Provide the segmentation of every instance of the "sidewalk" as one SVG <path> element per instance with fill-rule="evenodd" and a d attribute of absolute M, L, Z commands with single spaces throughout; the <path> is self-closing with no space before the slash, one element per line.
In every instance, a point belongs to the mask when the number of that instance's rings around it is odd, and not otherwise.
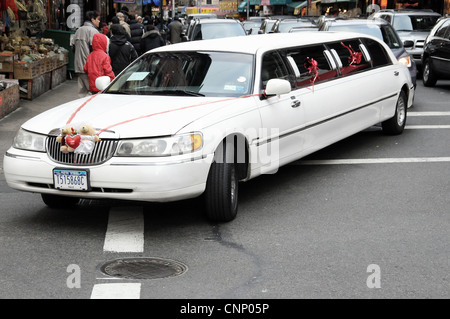
<path fill-rule="evenodd" d="M 55 88 L 46 92 L 32 100 L 20 99 L 19 106 L 16 110 L 1 119 L 0 120 L 0 181 L 3 176 L 1 176 L 3 165 L 3 156 L 12 144 L 14 137 L 22 124 L 34 116 L 51 108 L 78 98 L 77 89 L 77 78 L 75 77 L 71 80 L 67 80 L 59 85 Z"/>

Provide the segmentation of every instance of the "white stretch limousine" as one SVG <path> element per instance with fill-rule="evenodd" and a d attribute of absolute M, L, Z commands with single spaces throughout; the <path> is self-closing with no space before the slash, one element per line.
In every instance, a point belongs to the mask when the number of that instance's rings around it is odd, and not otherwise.
<path fill-rule="evenodd" d="M 384 133 L 401 134 L 405 126 L 407 109 L 413 102 L 414 91 L 408 69 L 399 63 L 387 46 L 375 38 L 354 33 L 313 32 L 308 33 L 277 34 L 199 41 L 166 46 L 148 52 L 135 61 L 112 82 L 102 77 L 95 82 L 102 93 L 67 103 L 40 114 L 23 124 L 4 158 L 4 173 L 9 187 L 24 191 L 41 193 L 44 202 L 50 207 L 64 207 L 76 205 L 80 198 L 115 199 L 162 202 L 204 196 L 207 217 L 215 221 L 229 221 L 235 218 L 238 208 L 238 183 L 269 172 L 380 122 Z"/>

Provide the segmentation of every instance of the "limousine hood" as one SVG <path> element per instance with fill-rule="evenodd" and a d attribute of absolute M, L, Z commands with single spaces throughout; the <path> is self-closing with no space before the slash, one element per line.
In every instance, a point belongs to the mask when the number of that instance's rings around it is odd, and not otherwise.
<path fill-rule="evenodd" d="M 40 114 L 26 122 L 22 127 L 27 130 L 38 133 L 47 134 L 56 128 L 62 128 L 68 123 L 76 127 L 87 123 L 99 130 L 108 130 L 113 131 L 121 138 L 129 138 L 145 136 L 155 136 L 172 135 L 190 123 L 212 112 L 219 110 L 232 103 L 233 99 L 225 98 L 215 98 L 176 96 L 138 96 L 106 94 L 100 94 L 89 98 L 79 99 L 54 108 Z"/>

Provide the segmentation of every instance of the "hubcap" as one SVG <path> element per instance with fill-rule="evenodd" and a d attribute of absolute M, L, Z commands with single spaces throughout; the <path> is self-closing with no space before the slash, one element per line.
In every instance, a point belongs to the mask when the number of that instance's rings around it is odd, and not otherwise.
<path fill-rule="evenodd" d="M 406 111 L 404 99 L 402 98 L 400 98 L 397 104 L 397 122 L 399 126 L 402 126 L 405 120 L 406 115 Z"/>
<path fill-rule="evenodd" d="M 232 168 L 231 181 L 231 190 L 230 188 L 231 194 L 231 202 L 234 208 L 236 207 L 237 203 L 237 180 L 236 176 L 235 167 Z"/>
<path fill-rule="evenodd" d="M 428 80 L 429 74 L 429 65 L 427 62 L 424 67 L 423 76 L 426 82 Z"/>

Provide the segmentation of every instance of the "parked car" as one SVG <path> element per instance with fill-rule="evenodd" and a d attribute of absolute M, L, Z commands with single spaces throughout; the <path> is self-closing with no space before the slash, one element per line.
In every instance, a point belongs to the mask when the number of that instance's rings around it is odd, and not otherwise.
<path fill-rule="evenodd" d="M 416 63 L 418 70 L 421 71 L 422 67 L 421 57 L 423 50 L 424 42 L 429 33 L 434 26 L 441 15 L 431 10 L 413 10 L 380 10 L 369 17 L 372 18 L 382 18 L 391 24 L 397 32 L 405 45 L 407 51 Z M 405 44 L 406 41 L 412 41 L 411 46 Z"/>
<path fill-rule="evenodd" d="M 448 18 L 444 18 L 440 20 L 430 33 L 425 42 L 424 51 L 422 58 L 423 68 L 423 82 L 425 86 L 434 86 L 439 79 L 450 79 L 450 17 Z"/>
<path fill-rule="evenodd" d="M 110 83 L 108 76 L 96 79 L 96 86 L 102 91 L 98 94 L 69 102 L 40 114 L 24 123 L 4 157 L 4 175 L 9 186 L 17 190 L 41 193 L 45 205 L 66 209 L 77 204 L 80 198 L 111 199 L 164 202 L 196 197 L 203 194 L 207 216 L 214 221 L 229 221 L 235 218 L 238 210 L 238 184 L 263 174 L 274 173 L 280 167 L 381 122 L 385 134 L 401 134 L 405 126 L 408 106 L 412 103 L 414 89 L 407 68 L 397 60 L 386 44 L 374 37 L 353 33 L 310 32 L 297 34 L 273 34 L 187 42 L 156 48 L 140 56 Z M 85 145 L 78 151 L 82 141 L 91 142 L 89 151 Z"/>
<path fill-rule="evenodd" d="M 304 28 L 309 30 L 310 31 L 317 31 L 319 28 L 317 24 L 311 19 L 297 18 L 299 19 L 280 19 L 276 21 L 269 32 L 270 33 L 288 33 L 293 28 Z"/>
<path fill-rule="evenodd" d="M 374 36 L 385 42 L 392 51 L 398 60 L 400 62 L 407 66 L 410 72 L 411 78 L 414 85 L 416 88 L 417 70 L 415 61 L 411 58 L 395 30 L 389 23 L 382 19 L 375 19 L 371 20 L 361 19 L 334 19 L 332 20 L 326 20 L 321 24 L 320 31 L 335 31 L 358 32 Z"/>
<path fill-rule="evenodd" d="M 277 20 L 269 18 L 263 20 L 260 25 L 259 29 L 257 33 L 260 34 L 262 34 L 269 33 L 269 32 L 274 24 Z M 252 34 L 256 33 L 252 31 L 251 34 Z"/>
<path fill-rule="evenodd" d="M 191 41 L 211 39 L 231 37 L 242 36 L 246 36 L 247 34 L 241 23 L 237 20 L 231 19 L 217 19 L 212 18 L 208 19 L 192 19 L 186 33 L 187 34 L 182 36 L 182 42 Z"/>
<path fill-rule="evenodd" d="M 218 18 L 216 14 L 212 13 L 195 13 L 187 15 L 187 20 L 189 24 L 193 19 L 216 19 Z"/>
<path fill-rule="evenodd" d="M 247 34 L 257 34 L 262 22 L 262 21 L 247 20 L 243 22 L 242 23 L 244 28 Z"/>

